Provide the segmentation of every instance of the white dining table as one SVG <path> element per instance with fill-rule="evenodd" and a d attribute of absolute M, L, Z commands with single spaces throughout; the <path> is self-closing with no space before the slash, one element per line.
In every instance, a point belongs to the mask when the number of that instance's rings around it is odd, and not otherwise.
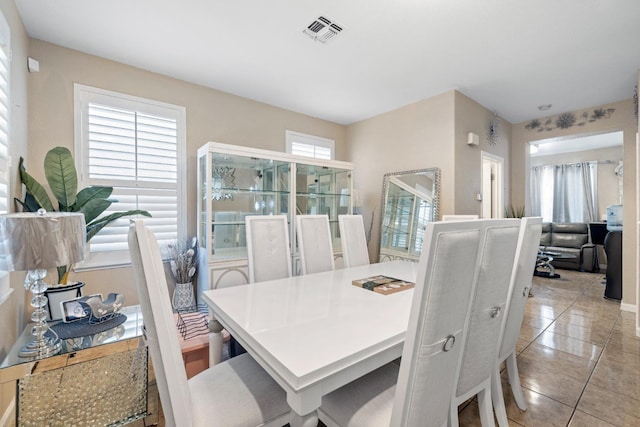
<path fill-rule="evenodd" d="M 321 404 L 322 396 L 401 356 L 414 291 L 410 288 L 387 296 L 352 285 L 352 281 L 376 275 L 384 275 L 410 282 L 416 281 L 418 263 L 403 261 L 392 261 L 240 286 L 204 291 L 203 298 L 217 319 L 286 392 L 288 403 L 292 410 L 291 427 L 317 425 L 317 410 Z"/>

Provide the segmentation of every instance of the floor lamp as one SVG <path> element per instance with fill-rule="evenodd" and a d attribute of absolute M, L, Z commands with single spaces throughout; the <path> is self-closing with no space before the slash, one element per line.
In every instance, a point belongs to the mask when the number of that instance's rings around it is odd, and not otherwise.
<path fill-rule="evenodd" d="M 33 339 L 19 350 L 19 357 L 42 358 L 57 354 L 60 350 L 61 344 L 55 332 L 49 330 L 46 320 L 47 316 L 47 298 L 44 294 L 48 287 L 44 280 L 48 269 L 64 265 L 69 266 L 84 259 L 84 250 L 86 237 L 85 222 L 83 213 L 49 212 L 40 209 L 37 213 L 19 213 L 0 215 L 0 251 L 1 257 L 0 268 L 6 271 L 27 271 L 24 286 L 32 292 L 31 305 L 34 309 L 30 319 L 34 322 L 32 329 Z"/>

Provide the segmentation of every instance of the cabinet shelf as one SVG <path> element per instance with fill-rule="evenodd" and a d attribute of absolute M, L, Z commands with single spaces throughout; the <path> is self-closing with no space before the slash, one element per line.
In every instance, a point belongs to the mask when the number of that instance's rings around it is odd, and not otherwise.
<path fill-rule="evenodd" d="M 313 197 L 336 198 L 345 198 L 345 200 L 349 198 L 350 197 L 349 195 L 330 193 L 305 192 L 296 192 L 296 196 L 299 197 Z"/>
<path fill-rule="evenodd" d="M 213 188 L 212 193 L 220 192 L 219 193 L 225 192 L 223 193 L 242 195 L 278 195 L 283 194 L 287 195 L 292 193 L 287 190 L 279 190 L 281 191 L 271 190 L 256 189 L 246 188 Z"/>

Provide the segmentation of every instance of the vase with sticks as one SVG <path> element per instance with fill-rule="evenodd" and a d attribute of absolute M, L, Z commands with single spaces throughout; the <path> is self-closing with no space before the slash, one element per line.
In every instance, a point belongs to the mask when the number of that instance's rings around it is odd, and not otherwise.
<path fill-rule="evenodd" d="M 173 308 L 177 311 L 191 309 L 195 309 L 196 304 L 193 286 L 193 279 L 197 271 L 197 240 L 195 237 L 188 240 L 177 240 L 167 246 L 170 267 L 176 283 L 173 294 L 172 301 Z"/>

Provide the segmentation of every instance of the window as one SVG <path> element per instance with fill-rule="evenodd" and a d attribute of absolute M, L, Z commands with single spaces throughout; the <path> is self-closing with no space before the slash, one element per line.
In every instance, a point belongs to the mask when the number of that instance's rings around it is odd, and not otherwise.
<path fill-rule="evenodd" d="M 9 157 L 9 145 L 10 123 L 9 113 L 10 109 L 10 87 L 9 83 L 10 65 L 10 32 L 9 27 L 2 13 L 0 11 L 0 213 L 7 213 L 9 210 L 9 193 L 10 183 L 9 166 L 10 162 Z M 9 273 L 4 271 L 0 271 L 0 304 L 2 304 L 9 296 L 12 291 L 9 280 Z"/>
<path fill-rule="evenodd" d="M 537 216 L 542 216 L 544 222 L 591 222 L 597 220 L 597 162 L 582 162 L 576 163 L 536 166 L 531 169 L 531 205 L 532 213 Z"/>
<path fill-rule="evenodd" d="M 286 139 L 286 147 L 287 153 L 320 159 L 330 160 L 334 159 L 335 145 L 335 141 L 330 139 L 315 136 L 287 130 L 285 133 Z"/>
<path fill-rule="evenodd" d="M 76 129 L 76 159 L 80 173 L 79 188 L 94 185 L 105 185 L 114 187 L 112 198 L 117 200 L 104 214 L 135 209 L 148 210 L 153 217 L 144 219 L 160 242 L 169 242 L 185 234 L 186 200 L 185 167 L 186 159 L 185 126 L 185 108 L 75 84 Z M 129 263 L 127 237 L 130 218 L 122 218 L 110 224 L 89 241 L 89 258 L 78 269 L 115 266 Z"/>

